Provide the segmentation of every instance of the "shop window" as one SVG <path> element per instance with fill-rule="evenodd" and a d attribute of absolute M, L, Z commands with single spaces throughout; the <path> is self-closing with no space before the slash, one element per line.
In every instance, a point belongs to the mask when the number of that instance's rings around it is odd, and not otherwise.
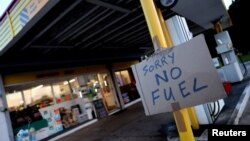
<path fill-rule="evenodd" d="M 121 92 L 122 97 L 124 104 L 126 104 L 139 98 L 140 97 L 138 92 L 137 91 L 135 83 L 135 78 L 134 80 L 133 74 L 131 69 L 126 69 L 128 70 L 124 70 L 115 72 L 116 79 Z"/>
<path fill-rule="evenodd" d="M 31 89 L 32 97 L 33 105 L 39 105 L 40 108 L 49 106 L 54 104 L 53 101 L 53 97 L 52 90 L 50 85 L 44 86 L 45 85 L 40 85 L 38 86 L 37 86 Z"/>
<path fill-rule="evenodd" d="M 79 86 L 80 96 L 84 98 L 85 100 L 85 102 L 89 102 L 95 99 L 100 98 L 101 98 L 101 96 L 97 94 L 100 94 L 100 85 L 96 74 L 90 74 L 88 75 L 83 75 L 78 77 Z"/>
<path fill-rule="evenodd" d="M 116 72 L 115 73 L 117 80 L 119 86 L 122 86 L 127 85 L 131 83 L 131 78 L 130 80 L 129 72 L 126 70 L 122 71 Z"/>
<path fill-rule="evenodd" d="M 76 77 L 69 80 L 70 87 L 72 88 L 72 97 L 75 99 L 79 97 L 79 90 L 80 86 L 78 80 L 78 78 Z"/>
<path fill-rule="evenodd" d="M 69 81 L 60 81 L 62 82 L 53 83 L 52 85 L 55 97 L 57 103 L 61 103 L 62 102 L 71 100 L 71 92 L 69 84 Z"/>
<path fill-rule="evenodd" d="M 14 111 L 21 110 L 24 108 L 24 102 L 22 97 L 22 93 L 20 91 L 18 92 L 9 93 L 6 95 L 8 107 L 10 111 Z"/>
<path fill-rule="evenodd" d="M 109 112 L 110 111 L 114 110 L 119 107 L 115 94 L 113 87 L 113 85 L 111 79 L 107 73 L 102 73 L 98 74 L 98 76 L 100 84 L 101 89 L 101 93 L 104 99 L 104 102 Z"/>
<path fill-rule="evenodd" d="M 38 106 L 37 108 L 36 105 L 34 107 L 30 107 L 29 104 L 26 108 L 25 105 L 24 96 L 23 96 L 21 91 L 18 92 L 8 93 L 6 96 L 9 109 L 10 116 L 11 120 L 12 128 L 13 126 L 14 131 L 19 130 L 16 128 L 26 125 L 27 123 L 39 120 L 43 119 L 42 118 L 38 110 Z"/>
<path fill-rule="evenodd" d="M 32 105 L 33 100 L 32 95 L 32 89 L 27 89 L 29 90 L 24 90 L 23 92 L 24 96 L 24 100 L 26 105 Z"/>

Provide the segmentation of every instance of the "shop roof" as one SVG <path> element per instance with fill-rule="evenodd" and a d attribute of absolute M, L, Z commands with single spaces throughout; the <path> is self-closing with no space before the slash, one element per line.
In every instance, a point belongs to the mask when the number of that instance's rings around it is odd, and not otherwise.
<path fill-rule="evenodd" d="M 139 0 L 76 0 L 72 1 L 56 0 L 50 0 L 47 5 L 24 26 L 24 27 L 3 50 L 0 57 L 0 69 L 2 73 L 13 73 L 27 71 L 42 70 L 67 67 L 79 66 L 93 64 L 99 64 L 123 61 L 138 58 L 147 51 L 153 49 L 150 36 Z M 196 25 L 200 23 L 193 19 L 194 23 L 188 20 L 189 29 L 195 34 L 202 32 L 206 27 L 202 25 Z M 177 7 L 172 10 L 163 10 L 163 14 L 165 19 L 176 14 L 174 11 L 181 13 L 180 8 Z M 201 1 L 206 2 L 211 5 L 209 8 L 215 4 L 222 3 L 215 0 L 203 0 Z M 221 9 L 221 7 L 216 6 L 215 10 Z M 198 1 L 200 4 L 200 0 L 192 0 L 194 3 Z M 218 18 L 218 16 L 214 16 L 211 18 Z M 179 3 L 183 6 L 183 1 Z M 220 13 L 224 14 L 222 10 Z"/>

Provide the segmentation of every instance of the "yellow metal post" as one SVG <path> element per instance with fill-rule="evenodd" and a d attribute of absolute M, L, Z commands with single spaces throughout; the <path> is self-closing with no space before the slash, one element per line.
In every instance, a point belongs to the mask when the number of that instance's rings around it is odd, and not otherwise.
<path fill-rule="evenodd" d="M 9 23 L 9 27 L 10 27 L 12 33 L 12 37 L 16 36 L 15 35 L 15 34 L 12 22 L 11 18 L 8 12 L 6 12 Z"/>
<path fill-rule="evenodd" d="M 215 23 L 214 26 L 217 33 L 224 31 L 223 30 L 223 29 L 219 21 Z"/>
<path fill-rule="evenodd" d="M 172 40 L 170 34 L 169 36 L 169 32 L 164 19 L 162 15 L 161 9 L 159 8 L 157 8 L 157 12 L 159 19 L 160 20 L 163 31 L 168 47 L 174 46 L 173 45 Z M 196 113 L 194 109 L 194 107 L 189 107 L 191 108 L 187 108 L 188 113 L 193 129 L 199 129 L 199 124 L 198 119 L 196 115 Z"/>
<path fill-rule="evenodd" d="M 198 120 L 194 107 L 189 107 L 191 108 L 187 108 L 188 113 L 191 123 L 191 124 L 193 128 L 194 129 L 198 130 L 199 128 L 199 124 Z"/>
<path fill-rule="evenodd" d="M 161 46 L 164 47 L 172 47 L 167 45 L 164 35 L 163 30 L 161 26 L 161 23 L 158 16 L 155 5 L 153 0 L 140 0 L 147 23 L 150 33 L 152 39 L 157 36 L 159 40 Z"/>
<path fill-rule="evenodd" d="M 182 109 L 178 111 L 173 112 L 174 118 L 176 123 L 180 138 L 180 141 L 195 141 L 195 140 L 191 126 L 188 113 L 186 108 L 184 109 Z"/>
<path fill-rule="evenodd" d="M 162 23 L 163 23 L 158 14 L 157 15 L 157 10 L 156 8 L 153 0 L 140 0 L 144 14 L 145 15 L 148 26 L 152 38 L 153 40 L 156 36 L 158 38 L 160 43 L 161 47 L 170 47 L 172 46 L 172 42 L 170 38 L 169 34 L 167 31 L 167 26 L 166 29 L 163 29 L 164 28 L 165 28 Z M 195 139 L 191 128 L 190 121 L 188 114 L 187 109 L 182 109 L 173 112 L 175 120 L 178 130 L 180 138 L 181 141 L 195 141 Z M 165 33 L 164 35 L 164 31 L 165 30 Z"/>
<path fill-rule="evenodd" d="M 162 15 L 161 9 L 160 8 L 156 8 L 160 23 L 161 23 L 161 25 L 163 32 L 167 45 L 167 47 L 172 47 L 173 45 L 173 43 L 170 34 L 169 36 L 169 32 L 164 19 Z"/>

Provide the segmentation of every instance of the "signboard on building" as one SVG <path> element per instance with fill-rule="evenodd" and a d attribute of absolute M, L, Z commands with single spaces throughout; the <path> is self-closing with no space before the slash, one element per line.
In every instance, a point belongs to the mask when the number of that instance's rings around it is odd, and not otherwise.
<path fill-rule="evenodd" d="M 32 0 L 28 5 L 26 8 L 27 8 L 28 14 L 28 15 L 30 19 L 39 12 L 44 5 L 49 1 L 47 0 Z"/>
<path fill-rule="evenodd" d="M 31 0 L 29 4 L 24 8 L 20 14 L 20 19 L 22 27 L 23 26 L 38 13 L 44 6 L 48 1 L 49 0 Z"/>
<path fill-rule="evenodd" d="M 203 35 L 200 35 L 183 44 L 177 46 L 170 49 L 167 49 L 153 55 L 149 58 L 145 60 L 138 64 L 132 66 L 133 71 L 136 81 L 137 88 L 141 96 L 143 103 L 146 115 L 152 115 L 160 113 L 168 112 L 188 107 L 202 104 L 214 101 L 226 97 L 226 94 L 223 87 L 222 83 L 219 78 L 211 57 Z"/>

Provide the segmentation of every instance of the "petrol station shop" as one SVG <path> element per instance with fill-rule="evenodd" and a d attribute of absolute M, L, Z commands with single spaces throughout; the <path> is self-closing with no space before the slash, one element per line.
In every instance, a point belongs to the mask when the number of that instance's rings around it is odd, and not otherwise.
<path fill-rule="evenodd" d="M 130 66 L 135 62 L 130 62 L 128 63 L 114 64 L 111 70 L 104 65 L 100 65 L 76 68 L 72 69 L 59 70 L 44 72 L 35 72 L 23 74 L 17 74 L 3 77 L 5 87 L 7 104 L 9 113 L 10 113 L 11 125 L 13 129 L 13 133 L 16 138 L 21 138 L 22 134 L 25 134 L 25 129 L 33 127 L 34 135 L 37 140 L 48 138 L 52 135 L 59 134 L 74 128 L 85 124 L 97 122 L 101 118 L 111 115 L 141 100 L 135 86 L 135 82 Z"/>

